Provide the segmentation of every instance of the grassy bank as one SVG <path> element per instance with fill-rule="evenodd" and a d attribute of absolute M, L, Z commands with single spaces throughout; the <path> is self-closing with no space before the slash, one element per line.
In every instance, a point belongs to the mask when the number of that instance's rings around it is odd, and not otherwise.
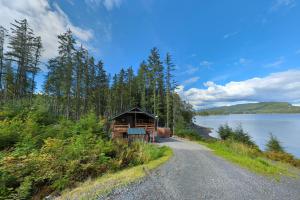
<path fill-rule="evenodd" d="M 192 130 L 181 130 L 177 136 L 196 141 L 203 145 L 204 145 L 213 150 L 213 153 L 225 159 L 253 172 L 263 175 L 279 179 L 282 175 L 295 177 L 299 172 L 299 170 L 295 168 L 300 168 L 300 160 L 296 159 L 289 154 L 276 152 L 264 152 L 260 150 L 257 146 L 245 144 L 241 142 L 235 141 L 231 139 L 225 140 L 219 140 L 215 139 L 211 140 L 206 140 L 200 137 L 199 137 L 198 133 Z"/>
<path fill-rule="evenodd" d="M 198 142 L 203 144 L 213 150 L 214 154 L 215 154 L 238 165 L 251 171 L 259 174 L 274 177 L 278 179 L 281 175 L 292 176 L 296 176 L 289 168 L 293 167 L 288 164 L 281 162 L 276 162 L 265 157 L 264 153 L 256 149 L 240 143 L 232 141 L 215 141 L 211 142 L 203 141 Z"/>
<path fill-rule="evenodd" d="M 149 171 L 154 169 L 158 167 L 170 159 L 173 154 L 172 150 L 168 147 L 164 147 L 164 152 L 163 156 L 146 164 L 141 165 L 133 167 L 114 173 L 107 174 L 97 179 L 87 181 L 81 184 L 73 190 L 67 190 L 56 200 L 79 199 L 95 199 L 100 196 L 104 195 L 108 193 L 114 189 L 128 184 L 138 180 L 146 175 Z"/>

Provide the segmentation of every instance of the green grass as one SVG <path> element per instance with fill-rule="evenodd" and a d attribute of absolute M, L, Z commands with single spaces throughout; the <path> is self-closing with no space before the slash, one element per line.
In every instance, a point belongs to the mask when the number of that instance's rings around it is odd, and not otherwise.
<path fill-rule="evenodd" d="M 103 176 L 97 179 L 87 181 L 79 185 L 74 189 L 63 192 L 61 196 L 57 198 L 58 200 L 77 199 L 95 199 L 110 192 L 114 189 L 128 184 L 138 180 L 145 176 L 149 171 L 154 169 L 158 167 L 170 159 L 173 155 L 173 151 L 168 147 L 163 147 L 166 149 L 161 157 L 146 164 L 140 165 L 122 170 L 115 173 L 110 173 Z"/>
<path fill-rule="evenodd" d="M 297 175 L 289 168 L 293 167 L 280 162 L 275 162 L 264 157 L 262 152 L 256 149 L 249 147 L 246 145 L 234 142 L 214 141 L 216 142 L 199 142 L 213 150 L 213 152 L 217 155 L 221 157 L 253 172 L 263 175 L 269 176 L 278 179 L 283 175 L 288 176 L 294 177 Z"/>

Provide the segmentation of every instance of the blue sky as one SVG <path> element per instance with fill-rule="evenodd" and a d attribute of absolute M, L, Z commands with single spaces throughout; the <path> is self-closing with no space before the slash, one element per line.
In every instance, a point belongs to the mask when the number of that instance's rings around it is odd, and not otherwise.
<path fill-rule="evenodd" d="M 300 94 L 289 94 L 300 89 L 298 76 L 300 68 L 300 2 L 296 0 L 239 0 L 221 1 L 213 0 L 209 1 L 199 0 L 182 1 L 176 0 L 171 1 L 161 0 L 80 0 L 51 1 L 41 0 L 40 6 L 36 1 L 25 0 L 13 4 L 7 0 L 3 0 L 0 9 L 7 12 L 10 16 L 1 21 L 5 24 L 13 18 L 24 16 L 30 19 L 35 30 L 45 36 L 46 40 L 51 48 L 45 52 L 44 59 L 55 55 L 55 37 L 49 38 L 49 34 L 55 35 L 67 27 L 71 27 L 79 41 L 83 43 L 97 59 L 102 59 L 108 72 L 115 73 L 122 67 L 132 66 L 136 70 L 141 61 L 147 57 L 151 48 L 155 46 L 159 48 L 162 58 L 168 51 L 172 55 L 177 68 L 176 78 L 180 86 L 179 93 L 197 108 L 212 106 L 233 104 L 241 102 L 274 101 L 288 101 L 295 104 L 300 104 Z M 293 84 L 293 89 L 286 89 L 280 92 L 286 94 L 284 98 L 269 98 L 264 95 L 258 95 L 262 91 L 275 92 L 268 87 L 262 89 L 255 85 L 250 87 L 248 82 L 257 76 L 263 82 L 278 76 L 283 80 L 277 84 Z M 232 82 L 238 82 L 240 86 L 247 82 L 246 89 L 256 91 L 237 98 L 228 93 L 227 89 L 234 90 L 227 85 Z M 40 24 L 47 24 L 46 30 L 41 30 Z M 43 76 L 39 75 L 39 83 L 42 83 Z M 291 74 L 297 77 L 293 79 L 289 78 Z M 29 15 L 26 11 L 33 11 Z M 51 16 L 56 16 L 55 21 Z M 211 94 L 210 90 L 215 90 Z M 222 95 L 218 96 L 221 91 Z M 23 2 L 27 2 L 22 6 Z"/>

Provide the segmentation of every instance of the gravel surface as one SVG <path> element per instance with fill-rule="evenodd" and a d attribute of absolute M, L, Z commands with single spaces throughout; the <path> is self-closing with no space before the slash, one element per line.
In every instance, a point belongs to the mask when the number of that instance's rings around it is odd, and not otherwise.
<path fill-rule="evenodd" d="M 169 162 L 150 173 L 147 177 L 140 181 L 125 187 L 117 189 L 103 199 L 120 200 L 176 200 L 195 200 L 199 199 L 232 200 L 300 200 L 300 179 L 290 179 L 286 178 L 278 182 L 265 177 L 254 174 L 248 171 L 226 161 L 221 158 L 214 156 L 210 150 L 203 146 L 195 143 L 178 139 L 171 138 L 163 140 L 162 144 L 170 146 L 174 151 L 174 155 Z"/>

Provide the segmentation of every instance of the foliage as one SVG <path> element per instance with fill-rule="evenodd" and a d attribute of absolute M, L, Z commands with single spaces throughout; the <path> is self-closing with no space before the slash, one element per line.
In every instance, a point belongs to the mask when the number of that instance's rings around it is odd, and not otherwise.
<path fill-rule="evenodd" d="M 283 163 L 288 163 L 296 167 L 300 168 L 300 159 L 295 158 L 294 156 L 288 153 L 284 152 L 283 152 L 268 151 L 264 153 L 266 157 L 272 160 L 276 161 L 285 162 Z"/>
<path fill-rule="evenodd" d="M 0 162 L 0 186 L 1 184 L 0 194 L 1 198 L 8 198 L 27 199 L 33 196 L 42 197 L 54 191 L 61 191 L 76 184 L 90 177 L 96 177 L 104 174 L 110 171 L 115 171 L 127 167 L 147 163 L 164 155 L 165 149 L 153 145 L 140 142 L 134 142 L 129 144 L 125 141 L 110 141 L 105 130 L 105 121 L 97 119 L 96 115 L 92 113 L 88 114 L 77 121 L 73 121 L 65 119 L 49 119 L 49 110 L 43 108 L 48 106 L 41 106 L 40 101 L 37 104 L 14 116 L 13 118 L 0 121 L 0 147 L 7 150 L 1 153 Z"/>
<path fill-rule="evenodd" d="M 179 127 L 177 126 L 175 130 L 175 134 L 180 137 L 192 140 L 200 141 L 204 139 L 194 130 L 189 128 L 183 127 Z"/>
<path fill-rule="evenodd" d="M 218 131 L 219 137 L 223 140 L 232 140 L 237 142 L 241 142 L 242 143 L 250 146 L 257 147 L 257 146 L 252 140 L 250 135 L 246 132 L 245 132 L 241 126 L 239 126 L 234 130 L 226 124 L 224 125 L 222 125 L 219 127 L 217 133 Z"/>
<path fill-rule="evenodd" d="M 191 105 L 182 101 L 175 91 L 176 87 L 172 72 L 174 67 L 169 53 L 166 57 L 165 62 L 162 61 L 159 50 L 154 47 L 150 52 L 147 61 L 142 61 L 136 76 L 132 67 L 127 68 L 112 76 L 107 73 L 101 60 L 97 62 L 82 45 L 78 46 L 71 30 L 57 36 L 59 45 L 57 57 L 51 58 L 47 64 L 48 69 L 43 89 L 37 94 L 35 90 L 36 84 L 35 78 L 39 71 L 43 37 L 35 36 L 26 19 L 11 23 L 11 33 L 0 26 L 0 172 L 0 196 L 6 199 L 27 199 L 32 197 L 41 198 L 54 191 L 60 191 L 90 177 L 94 177 L 127 167 L 146 163 L 162 156 L 165 149 L 139 142 L 129 143 L 122 141 L 110 141 L 109 139 L 107 119 L 120 112 L 132 107 L 138 106 L 149 112 L 153 113 L 159 117 L 159 125 L 172 128 L 181 123 L 185 125 L 190 123 L 194 113 Z M 8 50 L 4 54 L 4 49 Z"/>
<path fill-rule="evenodd" d="M 284 150 L 276 136 L 274 136 L 271 132 L 270 137 L 270 138 L 266 145 L 266 150 L 272 152 L 272 151 L 276 152 L 280 152 L 284 153 Z"/>
<path fill-rule="evenodd" d="M 255 147 L 257 147 L 257 146 L 253 141 L 250 135 L 246 132 L 245 132 L 241 126 L 238 126 L 234 131 L 231 137 L 232 137 L 232 139 L 238 142 L 240 142 L 247 145 Z"/>
<path fill-rule="evenodd" d="M 98 197 L 106 194 L 118 187 L 126 185 L 143 177 L 146 176 L 149 171 L 154 169 L 161 165 L 170 159 L 173 154 L 171 148 L 165 146 L 159 148 L 159 152 L 164 155 L 157 159 L 153 160 L 148 163 L 129 168 L 124 169 L 120 171 L 113 173 L 109 173 L 104 175 L 99 178 L 93 179 L 88 180 L 81 184 L 77 187 L 73 189 L 65 191 L 58 199 L 60 200 L 79 199 L 97 199 Z"/>
<path fill-rule="evenodd" d="M 226 125 L 222 125 L 219 127 L 217 132 L 219 136 L 222 140 L 225 140 L 231 137 L 232 136 L 234 131 L 232 131 L 234 130 L 227 125 L 229 124 L 224 124 Z"/>
<path fill-rule="evenodd" d="M 278 178 L 283 175 L 295 176 L 289 171 L 289 167 L 286 166 L 280 163 L 275 163 L 271 160 L 266 158 L 262 152 L 258 148 L 254 147 L 238 142 L 231 140 L 227 140 L 223 141 L 218 141 L 202 142 L 202 144 L 206 145 L 210 148 L 214 150 L 213 152 L 218 155 L 230 161 L 257 173 Z"/>

